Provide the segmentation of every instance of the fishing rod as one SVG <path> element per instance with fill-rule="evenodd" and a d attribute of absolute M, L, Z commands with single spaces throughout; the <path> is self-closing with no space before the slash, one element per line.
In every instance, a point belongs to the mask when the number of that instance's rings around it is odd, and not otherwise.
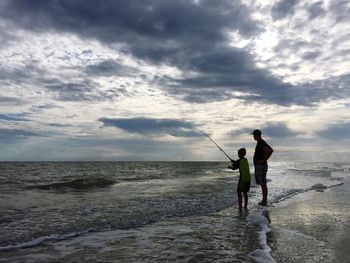
<path fill-rule="evenodd" d="M 230 158 L 230 156 L 211 138 L 210 137 L 209 135 L 201 131 L 200 132 L 205 136 L 217 146 L 220 150 L 221 151 L 225 154 L 226 158 L 227 156 L 231 162 L 234 162 L 234 160 Z"/>

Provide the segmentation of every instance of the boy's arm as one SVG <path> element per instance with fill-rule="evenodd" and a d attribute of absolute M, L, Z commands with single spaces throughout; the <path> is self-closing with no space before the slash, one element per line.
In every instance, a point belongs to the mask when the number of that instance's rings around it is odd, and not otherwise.
<path fill-rule="evenodd" d="M 231 165 L 230 165 L 227 167 L 233 170 L 235 170 L 239 168 L 239 163 L 237 159 L 237 161 L 231 160 Z"/>

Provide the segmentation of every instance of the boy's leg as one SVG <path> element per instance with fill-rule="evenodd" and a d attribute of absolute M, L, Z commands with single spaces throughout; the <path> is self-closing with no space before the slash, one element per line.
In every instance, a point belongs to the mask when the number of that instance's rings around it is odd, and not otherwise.
<path fill-rule="evenodd" d="M 237 192 L 238 199 L 239 209 L 242 209 L 242 194 L 239 190 L 239 192 Z"/>
<path fill-rule="evenodd" d="M 247 209 L 248 201 L 248 193 L 246 192 L 244 192 L 244 208 Z"/>

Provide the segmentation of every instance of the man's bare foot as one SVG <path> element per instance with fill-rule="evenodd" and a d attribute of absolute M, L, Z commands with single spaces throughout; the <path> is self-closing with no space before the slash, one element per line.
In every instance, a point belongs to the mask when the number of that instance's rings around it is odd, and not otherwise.
<path fill-rule="evenodd" d="M 262 201 L 258 203 L 259 205 L 263 206 L 267 206 L 267 202 L 266 201 Z"/>

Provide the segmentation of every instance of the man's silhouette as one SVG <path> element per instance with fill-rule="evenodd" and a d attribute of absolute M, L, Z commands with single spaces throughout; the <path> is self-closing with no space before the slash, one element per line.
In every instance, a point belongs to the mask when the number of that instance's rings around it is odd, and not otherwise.
<path fill-rule="evenodd" d="M 272 154 L 273 153 L 273 149 L 263 140 L 261 136 L 262 134 L 260 130 L 254 130 L 252 133 L 254 137 L 254 138 L 257 142 L 253 159 L 254 163 L 255 171 L 255 177 L 257 184 L 261 185 L 262 193 L 262 201 L 258 204 L 263 206 L 267 206 L 267 199 L 268 191 L 266 177 L 268 166 L 267 161 Z"/>

